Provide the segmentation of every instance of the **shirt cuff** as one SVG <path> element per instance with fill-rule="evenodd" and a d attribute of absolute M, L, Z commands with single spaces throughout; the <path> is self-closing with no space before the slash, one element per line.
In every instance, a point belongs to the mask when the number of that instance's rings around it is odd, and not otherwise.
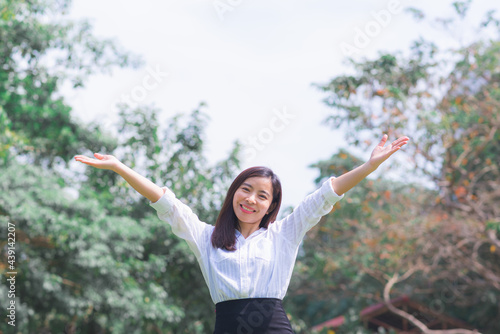
<path fill-rule="evenodd" d="M 169 189 L 166 187 L 162 187 L 162 188 L 164 192 L 163 196 L 155 202 L 149 202 L 150 206 L 154 208 L 158 213 L 163 213 L 168 211 L 172 208 L 175 197 L 174 193 Z"/>
<path fill-rule="evenodd" d="M 336 178 L 335 177 L 331 177 L 325 181 L 322 186 L 322 193 L 324 194 L 326 201 L 333 204 L 335 203 L 344 197 L 344 194 L 340 195 L 337 194 L 334 189 L 332 184 L 332 180 Z"/>

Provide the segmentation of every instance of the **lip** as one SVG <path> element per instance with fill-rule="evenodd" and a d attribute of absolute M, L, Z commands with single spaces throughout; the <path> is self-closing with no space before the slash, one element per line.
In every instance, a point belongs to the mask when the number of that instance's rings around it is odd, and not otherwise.
<path fill-rule="evenodd" d="M 256 211 L 250 211 L 245 209 L 245 207 L 248 208 L 250 208 L 241 204 L 240 205 L 240 209 L 243 213 L 250 214 L 254 213 Z"/>

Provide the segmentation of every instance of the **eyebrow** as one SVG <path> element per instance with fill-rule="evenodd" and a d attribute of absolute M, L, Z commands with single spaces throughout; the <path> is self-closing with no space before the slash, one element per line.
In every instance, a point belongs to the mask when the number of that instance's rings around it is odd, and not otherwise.
<path fill-rule="evenodd" d="M 253 189 L 253 186 L 245 182 L 241 184 L 244 185 Z M 270 195 L 267 191 L 263 190 L 258 191 L 265 194 L 268 196 L 270 196 Z"/>

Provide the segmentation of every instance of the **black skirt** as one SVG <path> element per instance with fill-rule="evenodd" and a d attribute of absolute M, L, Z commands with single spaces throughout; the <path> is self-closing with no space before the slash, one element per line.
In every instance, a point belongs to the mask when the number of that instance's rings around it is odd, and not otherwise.
<path fill-rule="evenodd" d="M 293 334 L 292 328 L 284 310 L 280 299 L 272 298 L 249 298 L 245 299 L 232 300 L 221 302 L 216 304 L 216 321 L 214 334 Z"/>

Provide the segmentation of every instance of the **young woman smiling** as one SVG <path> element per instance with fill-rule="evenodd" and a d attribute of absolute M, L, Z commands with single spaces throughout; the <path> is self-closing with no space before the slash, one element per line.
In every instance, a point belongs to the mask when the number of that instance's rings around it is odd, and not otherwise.
<path fill-rule="evenodd" d="M 160 187 L 138 174 L 111 155 L 94 154 L 95 159 L 79 155 L 74 159 L 97 168 L 112 170 L 120 175 L 136 190 L 151 201 L 151 206 L 156 209 L 159 217 L 171 225 L 173 233 L 186 240 L 196 257 L 216 308 L 216 321 L 214 334 L 288 334 L 293 332 L 281 302 L 287 291 L 300 243 L 308 230 L 318 223 L 321 217 L 331 211 L 332 207 L 345 193 L 378 168 L 378 166 L 407 143 L 409 137 L 402 137 L 386 146 L 388 135 L 384 135 L 366 163 L 336 178 L 331 177 L 317 190 L 305 198 L 286 218 L 276 221 L 282 198 L 282 192 L 280 180 L 268 167 L 250 167 L 239 174 L 230 186 L 215 225 L 202 223 L 188 206 L 179 201 L 169 189 Z"/>

